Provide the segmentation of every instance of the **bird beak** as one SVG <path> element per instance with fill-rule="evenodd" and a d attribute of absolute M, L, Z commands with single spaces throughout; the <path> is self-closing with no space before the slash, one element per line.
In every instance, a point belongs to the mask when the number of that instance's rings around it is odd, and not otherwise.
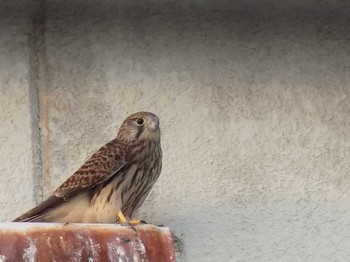
<path fill-rule="evenodd" d="M 155 131 L 159 128 L 159 121 L 156 121 L 154 120 L 150 123 L 149 128 L 150 130 Z"/>

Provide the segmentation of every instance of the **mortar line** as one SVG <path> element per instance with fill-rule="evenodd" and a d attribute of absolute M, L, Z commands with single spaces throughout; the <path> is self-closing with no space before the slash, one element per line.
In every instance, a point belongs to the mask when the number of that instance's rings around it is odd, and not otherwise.
<path fill-rule="evenodd" d="M 36 203 L 42 201 L 43 196 L 50 187 L 51 186 L 50 181 L 49 140 L 48 118 L 47 71 L 47 66 L 45 40 L 45 0 L 33 0 L 34 6 L 35 9 L 31 18 L 32 22 L 32 31 L 29 42 L 30 56 L 29 70 L 30 72 L 30 93 L 31 113 L 32 117 L 31 126 L 32 130 L 33 162 L 34 169 L 33 176 L 34 185 L 33 190 L 33 198 Z"/>

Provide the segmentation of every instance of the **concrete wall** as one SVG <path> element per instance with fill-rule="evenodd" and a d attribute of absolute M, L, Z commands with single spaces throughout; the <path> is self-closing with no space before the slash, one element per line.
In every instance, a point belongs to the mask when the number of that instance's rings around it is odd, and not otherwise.
<path fill-rule="evenodd" d="M 0 118 L 4 124 L 0 131 L 1 187 L 4 192 L 1 204 L 2 220 L 8 220 L 35 203 L 42 193 L 46 196 L 77 169 L 95 150 L 114 137 L 121 122 L 129 114 L 143 109 L 157 113 L 161 119 L 164 166 L 162 175 L 141 211 L 142 217 L 149 222 L 165 224 L 171 228 L 183 243 L 178 261 L 347 261 L 350 254 L 350 178 L 350 22 L 348 17 L 350 5 L 344 1 L 323 2 L 315 1 L 151 1 L 48 1 L 37 1 L 33 11 L 35 19 L 31 20 L 23 7 L 21 15 L 11 18 L 8 26 L 1 24 L 0 56 L 1 76 Z M 12 7 L 11 12 L 19 12 L 17 7 Z"/>
<path fill-rule="evenodd" d="M 38 106 L 37 93 L 35 85 L 35 66 L 32 62 L 33 55 L 32 44 L 32 24 L 30 19 L 31 9 L 31 1 L 16 1 L 16 3 L 10 3 L 2 1 L 0 7 L 0 121 L 1 125 L 0 130 L 0 189 L 2 197 L 0 201 L 1 221 L 13 219 L 14 215 L 30 207 L 36 202 L 40 201 L 42 193 L 41 180 L 37 175 L 40 170 L 40 135 L 38 125 Z"/>

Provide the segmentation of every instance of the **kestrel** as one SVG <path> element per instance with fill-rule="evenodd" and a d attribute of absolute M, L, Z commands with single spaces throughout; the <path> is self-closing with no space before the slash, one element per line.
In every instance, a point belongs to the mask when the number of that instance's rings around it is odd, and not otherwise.
<path fill-rule="evenodd" d="M 155 114 L 148 112 L 139 112 L 131 115 L 124 121 L 119 130 L 117 137 L 102 147 L 87 160 L 80 168 L 59 187 L 55 190 L 51 196 L 36 207 L 16 218 L 13 222 L 35 222 L 88 223 L 113 223 L 117 221 L 124 223 L 130 222 L 134 211 L 141 206 L 161 173 L 162 163 L 162 154 L 160 140 L 159 118 Z"/>

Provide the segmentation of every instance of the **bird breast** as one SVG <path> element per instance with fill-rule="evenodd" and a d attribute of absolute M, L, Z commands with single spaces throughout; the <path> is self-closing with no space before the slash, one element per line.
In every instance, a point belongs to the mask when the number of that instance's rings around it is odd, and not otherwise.
<path fill-rule="evenodd" d="M 98 221 L 111 223 L 115 221 L 117 212 L 121 210 L 127 218 L 131 218 L 134 211 L 141 206 L 158 178 L 160 174 L 162 165 L 161 162 L 161 152 L 160 147 L 151 144 L 147 144 L 147 148 L 135 148 L 134 151 L 139 153 L 131 156 L 131 165 L 127 165 L 119 171 L 117 173 L 112 181 L 102 188 L 100 192 L 96 192 L 95 196 L 93 197 L 94 201 L 93 209 Z"/>

